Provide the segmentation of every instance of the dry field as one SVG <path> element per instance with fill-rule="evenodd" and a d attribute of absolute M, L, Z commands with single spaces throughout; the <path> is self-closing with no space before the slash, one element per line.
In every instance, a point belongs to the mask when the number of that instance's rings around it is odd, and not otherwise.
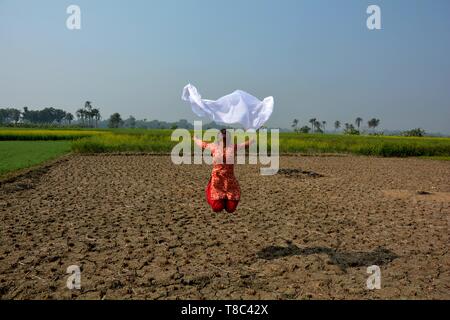
<path fill-rule="evenodd" d="M 173 165 L 168 156 L 137 155 L 108 155 L 86 156 L 77 155 L 65 158 L 49 166 L 3 183 L 0 188 L 0 298 L 5 299 L 240 299 L 361 299 L 398 298 L 450 299 L 449 221 L 450 217 L 450 162 L 444 161 L 353 156 L 314 157 L 286 156 L 281 159 L 281 172 L 275 176 L 260 176 L 257 165 L 240 165 L 235 169 L 242 188 L 242 200 L 235 214 L 211 212 L 204 199 L 204 191 L 211 168 L 205 165 Z M 374 264 L 381 268 L 381 290 L 366 289 L 367 267 Z M 81 290 L 68 290 L 66 268 L 78 264 L 81 268 Z"/>

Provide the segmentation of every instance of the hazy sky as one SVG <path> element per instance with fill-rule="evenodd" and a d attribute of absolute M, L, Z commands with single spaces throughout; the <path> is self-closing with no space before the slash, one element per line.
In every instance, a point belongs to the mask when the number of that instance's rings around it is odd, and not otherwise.
<path fill-rule="evenodd" d="M 56 0 L 27 1 L 21 0 L 0 0 L 0 107 L 32 108 L 59 107 L 73 112 L 90 99 L 106 118 L 113 112 L 144 118 L 172 121 L 184 118 L 190 120 L 196 119 L 189 106 L 180 100 L 182 87 L 189 82 L 195 85 L 204 98 L 216 99 L 237 89 L 242 89 L 260 98 L 272 95 L 275 99 L 274 113 L 268 124 L 272 126 L 289 127 L 294 117 L 304 124 L 312 117 L 327 121 L 330 129 L 335 120 L 352 123 L 358 115 L 366 121 L 370 117 L 381 118 L 381 128 L 392 129 L 424 128 L 428 131 L 450 132 L 450 1 L 378 0 L 307 1 L 289 0 L 162 0 L 158 1 Z M 71 31 L 66 28 L 66 9 L 71 3 L 81 6 L 81 30 Z M 381 6 L 382 30 L 370 32 L 366 26 L 368 4 Z"/>

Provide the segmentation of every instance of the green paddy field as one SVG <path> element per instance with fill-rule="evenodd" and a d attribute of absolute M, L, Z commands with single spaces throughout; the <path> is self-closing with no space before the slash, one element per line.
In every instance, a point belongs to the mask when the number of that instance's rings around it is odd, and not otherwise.
<path fill-rule="evenodd" d="M 27 168 L 71 152 L 78 153 L 142 152 L 161 153 L 168 153 L 179 142 L 171 140 L 172 130 L 120 129 L 34 129 L 12 128 L 0 128 L 0 175 L 20 169 Z M 432 137 L 371 136 L 356 136 L 337 134 L 312 134 L 280 133 L 279 146 L 279 153 L 300 153 L 307 154 L 330 153 L 351 154 L 386 157 L 423 157 L 440 160 L 450 160 L 450 138 Z"/>

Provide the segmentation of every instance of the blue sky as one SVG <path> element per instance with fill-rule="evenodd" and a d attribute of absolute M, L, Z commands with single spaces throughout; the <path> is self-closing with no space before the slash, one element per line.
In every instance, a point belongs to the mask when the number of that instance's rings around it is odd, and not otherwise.
<path fill-rule="evenodd" d="M 117 111 L 125 117 L 131 114 L 139 118 L 166 120 L 197 119 L 190 109 L 180 98 L 182 87 L 189 82 L 195 85 L 204 98 L 214 99 L 240 88 L 260 98 L 272 95 L 275 99 L 275 109 L 268 125 L 289 127 L 295 117 L 304 125 L 312 117 L 327 121 L 329 129 L 335 120 L 351 122 L 360 115 L 365 121 L 372 117 L 381 118 L 381 128 L 402 130 L 417 127 L 436 132 L 450 133 L 450 1 L 442 0 L 424 1 L 304 0 L 163 0 L 159 1 L 53 0 L 30 1 L 18 0 L 0 0 L 0 107 L 59 107 L 74 112 L 88 99 L 100 108 L 104 118 Z M 382 30 L 370 31 L 366 28 L 366 8 L 370 3 L 381 7 Z M 66 8 L 71 4 L 80 5 L 82 30 L 71 31 L 66 28 Z"/>

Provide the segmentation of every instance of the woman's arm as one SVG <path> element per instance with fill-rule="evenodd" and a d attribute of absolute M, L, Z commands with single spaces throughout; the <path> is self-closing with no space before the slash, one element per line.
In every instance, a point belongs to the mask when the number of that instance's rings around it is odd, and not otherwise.
<path fill-rule="evenodd" d="M 193 140 L 202 150 L 207 148 L 209 144 L 208 143 L 203 141 L 199 139 L 194 135 L 192 139 L 193 139 Z"/>
<path fill-rule="evenodd" d="M 235 149 L 238 149 L 245 148 L 251 145 L 257 141 L 254 139 L 250 139 L 246 141 L 246 142 L 238 144 L 235 145 Z"/>

